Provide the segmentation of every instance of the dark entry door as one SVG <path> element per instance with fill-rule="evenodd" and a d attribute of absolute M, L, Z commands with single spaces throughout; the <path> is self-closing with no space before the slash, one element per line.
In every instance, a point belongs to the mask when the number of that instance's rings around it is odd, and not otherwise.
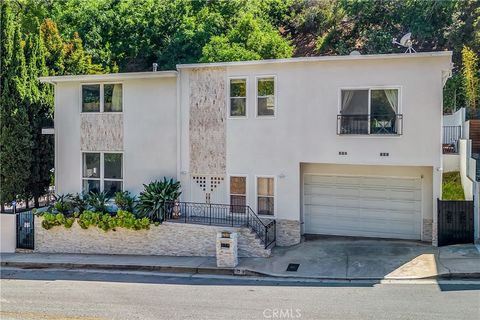
<path fill-rule="evenodd" d="M 17 239 L 16 244 L 17 248 L 26 249 L 34 249 L 34 214 L 30 211 L 25 212 L 17 213 L 16 219 L 17 233 Z"/>
<path fill-rule="evenodd" d="M 474 223 L 473 219 L 474 205 L 474 201 L 448 201 L 438 200 L 438 246 L 468 243 L 473 243 L 474 233 Z"/>

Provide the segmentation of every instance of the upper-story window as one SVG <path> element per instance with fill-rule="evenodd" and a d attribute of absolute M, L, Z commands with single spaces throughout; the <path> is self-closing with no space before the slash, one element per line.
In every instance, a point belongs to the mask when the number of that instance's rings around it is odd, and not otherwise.
<path fill-rule="evenodd" d="M 122 112 L 123 107 L 122 94 L 123 89 L 122 84 L 86 84 L 82 86 L 82 112 Z"/>
<path fill-rule="evenodd" d="M 247 113 L 247 80 L 244 78 L 235 78 L 230 80 L 230 85 L 229 90 L 230 94 L 229 109 L 229 117 L 246 117 Z"/>
<path fill-rule="evenodd" d="M 275 77 L 258 77 L 257 80 L 257 116 L 260 117 L 267 116 L 271 117 L 275 116 Z"/>
<path fill-rule="evenodd" d="M 340 113 L 338 116 L 337 130 L 339 134 L 374 134 L 378 135 L 393 134 L 402 134 L 402 116 L 399 112 L 399 90 L 396 88 L 384 88 L 380 89 L 355 89 L 341 90 L 341 100 Z"/>

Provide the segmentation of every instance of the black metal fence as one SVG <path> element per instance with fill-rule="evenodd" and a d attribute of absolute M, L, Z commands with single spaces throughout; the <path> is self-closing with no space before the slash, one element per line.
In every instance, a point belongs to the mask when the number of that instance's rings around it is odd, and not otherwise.
<path fill-rule="evenodd" d="M 249 206 L 236 204 L 232 205 L 224 204 L 216 204 L 185 202 L 170 202 L 165 204 L 165 208 L 166 220 L 171 220 L 177 222 L 211 225 L 237 227 L 248 227 L 258 236 L 266 248 L 273 244 L 276 238 L 276 222 L 272 219 L 265 219 L 258 217 L 255 213 Z"/>
<path fill-rule="evenodd" d="M 458 140 L 461 139 L 462 131 L 462 127 L 460 126 L 443 126 L 443 135 L 442 139 L 443 153 L 458 153 Z"/>
<path fill-rule="evenodd" d="M 474 201 L 446 201 L 438 199 L 438 245 L 440 246 L 456 244 L 472 243 L 474 239 L 474 220 L 473 216 L 474 210 Z"/>
<path fill-rule="evenodd" d="M 361 134 L 365 135 L 369 134 L 382 135 L 401 135 L 403 132 L 403 115 L 401 114 L 392 115 L 370 114 L 362 114 L 360 115 L 337 115 L 337 134 L 341 135 L 354 134 Z"/>
<path fill-rule="evenodd" d="M 34 249 L 34 215 L 32 211 L 27 211 L 25 212 L 21 212 L 16 214 L 16 226 L 17 230 L 16 239 L 16 247 L 23 249 Z"/>

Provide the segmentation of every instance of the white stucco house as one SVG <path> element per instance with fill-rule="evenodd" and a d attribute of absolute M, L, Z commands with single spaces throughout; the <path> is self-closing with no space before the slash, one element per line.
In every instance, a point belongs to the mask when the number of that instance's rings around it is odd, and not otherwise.
<path fill-rule="evenodd" d="M 247 204 L 261 217 L 275 218 L 277 226 L 277 245 L 291 245 L 299 242 L 302 234 L 317 234 L 412 239 L 436 242 L 437 198 L 441 198 L 442 162 L 442 88 L 450 74 L 452 52 L 427 52 L 429 53 L 315 57 L 272 60 L 180 65 L 173 71 L 50 77 L 43 77 L 42 81 L 55 84 L 56 189 L 59 194 L 93 190 L 141 192 L 144 183 L 167 176 L 180 180 L 182 185 L 182 201 L 220 203 Z"/>

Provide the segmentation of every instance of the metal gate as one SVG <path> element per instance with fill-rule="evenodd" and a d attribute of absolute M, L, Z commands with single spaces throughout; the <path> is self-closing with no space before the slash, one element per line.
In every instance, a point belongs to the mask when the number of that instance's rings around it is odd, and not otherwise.
<path fill-rule="evenodd" d="M 474 221 L 473 217 L 474 209 L 474 201 L 448 201 L 438 200 L 438 245 L 441 246 L 456 244 L 473 243 L 474 235 Z"/>
<path fill-rule="evenodd" d="M 16 213 L 16 222 L 17 232 L 16 247 L 23 249 L 34 249 L 34 215 L 31 210 L 26 212 Z"/>

